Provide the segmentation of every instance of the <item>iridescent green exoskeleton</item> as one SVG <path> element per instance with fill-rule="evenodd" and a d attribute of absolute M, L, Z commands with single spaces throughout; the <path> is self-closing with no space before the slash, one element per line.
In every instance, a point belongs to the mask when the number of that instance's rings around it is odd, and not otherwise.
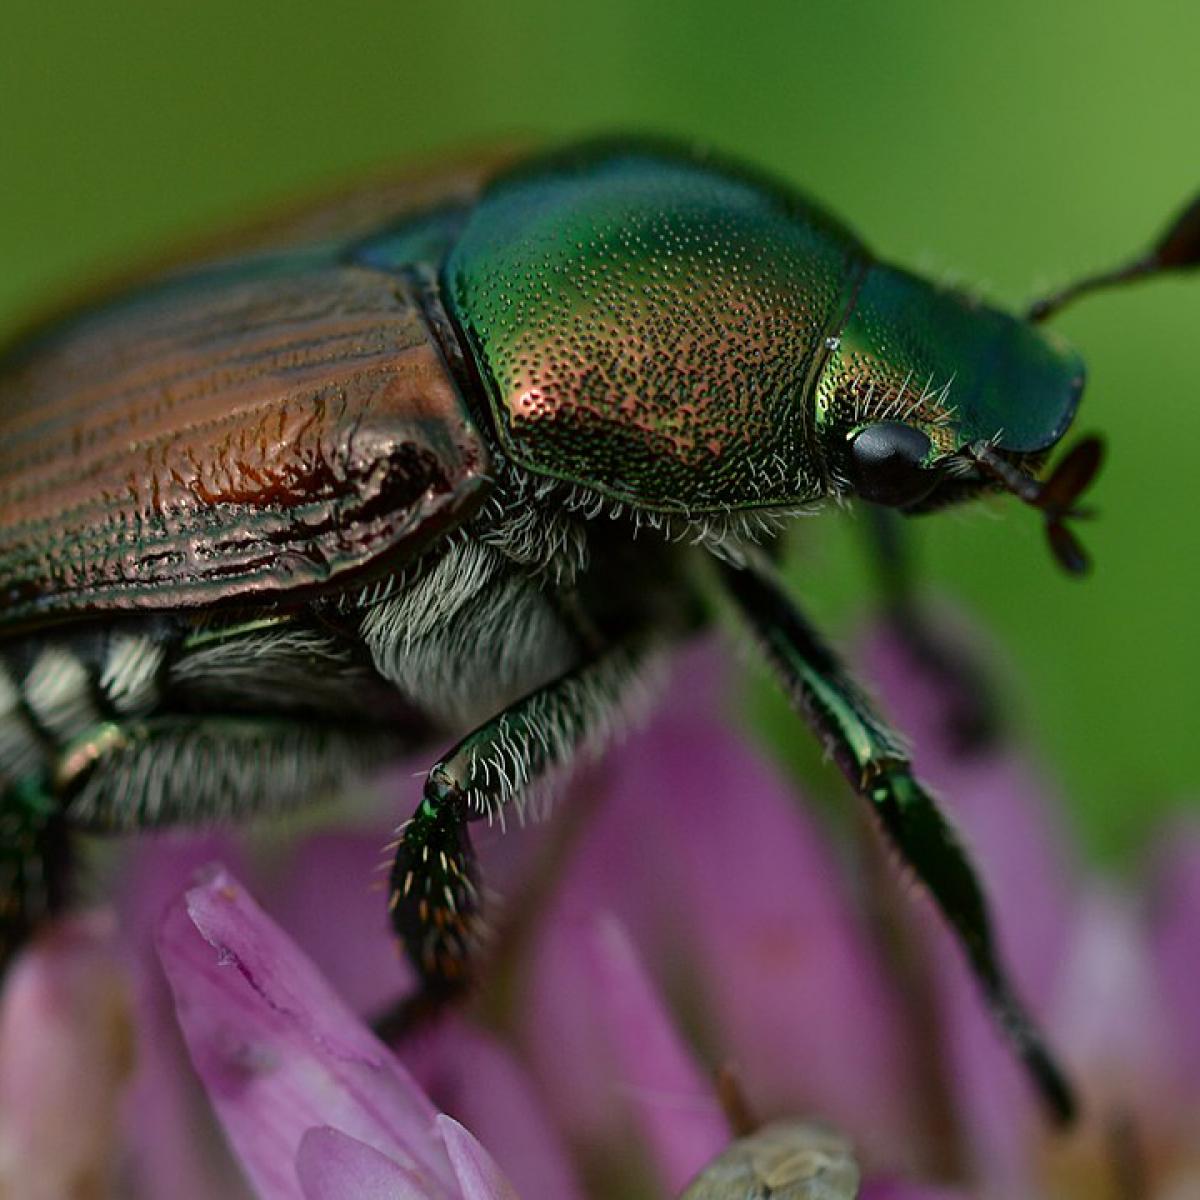
<path fill-rule="evenodd" d="M 1034 473 L 1073 421 L 1084 374 L 1078 355 L 1042 328 L 879 262 L 835 219 L 785 185 L 680 146 L 612 141 L 508 166 L 486 162 L 389 183 L 302 210 L 154 274 L 137 288 L 64 313 L 16 339 L 0 366 L 0 923 L 4 954 L 65 897 L 69 830 L 120 831 L 278 811 L 416 746 L 451 746 L 428 773 L 424 800 L 397 837 L 391 917 L 425 983 L 421 1002 L 439 1003 L 466 988 L 479 925 L 479 881 L 467 825 L 519 804 L 543 777 L 610 733 L 660 657 L 706 621 L 705 587 L 715 579 L 745 615 L 794 700 L 955 930 L 993 1010 L 1057 1116 L 1070 1115 L 1071 1095 L 1006 981 L 972 867 L 890 730 L 782 589 L 759 539 L 790 514 L 845 496 L 913 513 L 1001 489 L 1042 508 L 1059 558 L 1073 568 L 1084 560 L 1065 523 L 1098 463 L 1098 443 L 1086 440 L 1041 484 Z M 1195 261 L 1194 217 L 1174 228 L 1149 270 Z"/>

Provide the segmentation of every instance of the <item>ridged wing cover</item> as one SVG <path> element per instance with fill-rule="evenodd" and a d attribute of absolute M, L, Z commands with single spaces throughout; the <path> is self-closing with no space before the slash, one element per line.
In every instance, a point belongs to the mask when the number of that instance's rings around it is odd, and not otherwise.
<path fill-rule="evenodd" d="M 394 276 L 301 254 L 257 266 L 251 261 L 172 282 L 71 320 L 11 355 L 0 373 L 0 625 L 25 624 L 97 611 L 182 609 L 224 601 L 269 600 L 328 585 L 375 565 L 401 562 L 472 511 L 486 490 L 487 452 L 414 299 Z"/>

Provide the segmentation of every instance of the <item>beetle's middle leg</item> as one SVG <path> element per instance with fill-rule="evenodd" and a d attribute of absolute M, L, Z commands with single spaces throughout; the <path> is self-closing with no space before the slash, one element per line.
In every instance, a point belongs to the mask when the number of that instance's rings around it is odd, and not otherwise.
<path fill-rule="evenodd" d="M 867 801 L 893 845 L 928 890 L 958 940 L 1000 1026 L 1019 1055 L 1055 1117 L 1066 1123 L 1074 1116 L 1074 1101 L 1069 1087 L 1015 993 L 996 946 L 985 898 L 969 859 L 956 834 L 931 797 L 914 776 L 902 741 L 880 718 L 843 666 L 765 569 L 721 565 L 722 577 L 733 599 L 747 617 L 797 707 L 809 721 L 857 793 Z"/>
<path fill-rule="evenodd" d="M 502 820 L 511 806 L 524 804 L 530 788 L 589 744 L 607 739 L 644 676 L 649 640 L 631 639 L 615 645 L 522 698 L 466 736 L 429 771 L 418 811 L 401 829 L 390 880 L 390 907 L 393 925 L 421 978 L 421 993 L 382 1024 L 386 1031 L 397 1031 L 416 1017 L 461 993 L 470 985 L 472 959 L 481 935 L 480 877 L 467 825 L 482 818 Z"/>

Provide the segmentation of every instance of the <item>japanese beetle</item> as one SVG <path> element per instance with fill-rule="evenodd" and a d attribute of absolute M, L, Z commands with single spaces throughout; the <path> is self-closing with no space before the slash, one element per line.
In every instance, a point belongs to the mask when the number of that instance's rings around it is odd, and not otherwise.
<path fill-rule="evenodd" d="M 654 659 L 704 622 L 699 583 L 707 559 L 759 637 L 795 701 L 954 928 L 997 1017 L 1058 1117 L 1070 1115 L 1071 1094 L 1013 994 L 997 957 L 981 891 L 954 834 L 910 771 L 907 753 L 777 583 L 754 535 L 826 498 L 858 496 L 911 513 L 1003 488 L 1044 509 L 1059 557 L 1072 568 L 1084 561 L 1064 522 L 1099 462 L 1098 443 L 1085 441 L 1043 485 L 1032 474 L 1073 421 L 1084 373 L 1076 353 L 1037 326 L 877 261 L 842 223 L 782 183 L 679 146 L 622 140 L 588 145 L 498 169 L 494 163 L 377 188 L 312 208 L 25 333 L 0 366 L 0 941 L 8 954 L 37 917 L 63 903 L 69 829 L 122 831 L 282 809 L 358 770 L 431 742 L 461 739 L 429 772 L 423 802 L 398 836 L 390 897 L 392 920 L 435 1003 L 465 987 L 479 918 L 479 880 L 466 826 L 519 804 L 533 784 L 609 731 Z M 1162 244 L 1189 248 L 1147 269 L 1195 262 L 1195 214 Z"/>

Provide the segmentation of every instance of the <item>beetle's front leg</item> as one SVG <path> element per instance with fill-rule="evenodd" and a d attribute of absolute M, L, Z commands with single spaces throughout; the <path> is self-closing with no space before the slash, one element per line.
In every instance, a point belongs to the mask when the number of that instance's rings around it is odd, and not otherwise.
<path fill-rule="evenodd" d="M 394 1033 L 462 993 L 471 983 L 471 959 L 478 946 L 482 926 L 479 872 L 467 825 L 483 817 L 503 820 L 509 807 L 524 805 L 528 790 L 550 771 L 576 756 L 587 743 L 606 740 L 619 720 L 622 704 L 643 674 L 649 639 L 632 639 L 601 652 L 597 657 L 524 697 L 464 738 L 428 774 L 421 803 L 413 817 L 402 827 L 390 879 L 390 908 L 393 925 L 421 978 L 421 992 L 380 1023 L 384 1033 Z"/>
<path fill-rule="evenodd" d="M 767 654 L 789 690 L 794 705 L 804 714 L 859 795 L 867 800 L 896 849 L 926 887 L 957 936 L 996 1019 L 1025 1065 L 1054 1117 L 1064 1124 L 1072 1119 L 1075 1107 L 1072 1092 L 1010 984 L 995 944 L 985 899 L 966 853 L 932 798 L 914 777 L 902 741 L 873 711 L 863 692 L 766 570 L 721 564 L 722 576 L 732 596 L 753 626 Z"/>

